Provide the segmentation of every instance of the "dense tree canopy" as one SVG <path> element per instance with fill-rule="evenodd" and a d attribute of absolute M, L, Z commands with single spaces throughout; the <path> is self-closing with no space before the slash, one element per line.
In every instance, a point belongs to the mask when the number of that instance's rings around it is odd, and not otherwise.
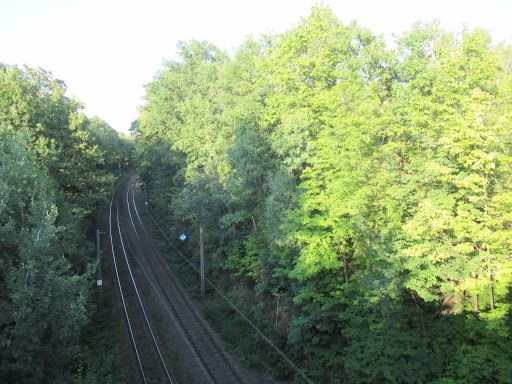
<path fill-rule="evenodd" d="M 80 340 L 82 330 L 89 320 L 93 309 L 87 305 L 92 279 L 94 247 L 91 241 L 96 211 L 108 198 L 120 164 L 126 165 L 129 154 L 129 144 L 104 123 L 95 118 L 90 120 L 82 113 L 80 103 L 66 96 L 64 83 L 54 78 L 45 70 L 0 65 L 0 381 L 4 383 L 69 383 L 75 381 L 78 366 L 88 364 L 82 358 L 83 349 Z"/>
<path fill-rule="evenodd" d="M 444 32 L 437 23 L 416 26 L 397 40 L 396 49 L 387 49 L 382 38 L 355 24 L 342 25 L 329 9 L 319 7 L 290 32 L 244 43 L 232 59 L 205 41 L 179 45 L 180 60 L 167 63 L 147 87 L 145 104 L 134 130 L 138 165 L 151 197 L 163 220 L 173 220 L 195 232 L 200 224 L 206 231 L 209 274 L 228 287 L 240 305 L 259 303 L 256 315 L 262 324 L 274 322 L 273 299 L 283 297 L 277 331 L 284 347 L 316 382 L 417 382 L 460 383 L 509 382 L 512 353 L 510 309 L 512 230 L 512 149 L 511 47 L 491 44 L 487 32 L 468 29 L 457 35 Z M 292 374 L 280 365 L 274 365 L 274 373 L 283 376 Z M 245 287 L 251 288 L 245 298 L 236 294 Z"/>

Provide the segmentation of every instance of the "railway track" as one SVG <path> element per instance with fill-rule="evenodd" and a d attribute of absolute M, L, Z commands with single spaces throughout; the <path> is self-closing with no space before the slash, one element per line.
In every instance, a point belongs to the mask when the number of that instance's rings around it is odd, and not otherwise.
<path fill-rule="evenodd" d="M 141 294 L 136 282 L 129 263 L 120 224 L 119 213 L 119 208 L 116 203 L 118 190 L 113 195 L 110 206 L 109 225 L 109 231 L 113 265 L 117 284 L 130 339 L 140 375 L 139 382 L 144 384 L 161 383 L 168 383 L 173 384 L 178 382 L 172 376 L 161 350 L 150 320 Z"/>
<path fill-rule="evenodd" d="M 171 370 L 162 340 L 152 325 L 156 316 L 159 330 L 164 328 L 165 336 L 170 339 L 179 353 L 180 361 L 187 373 L 185 381 L 192 383 L 234 383 L 247 384 L 263 382 L 252 375 L 248 375 L 245 369 L 227 353 L 222 341 L 210 328 L 184 290 L 176 276 L 170 269 L 145 228 L 135 203 L 134 188 L 136 177 L 132 176 L 129 180 L 122 183 L 112 200 L 110 217 L 113 261 L 116 274 L 119 278 L 118 284 L 128 329 L 132 340 L 134 355 L 139 365 L 141 379 L 143 383 L 163 382 L 177 383 Z M 117 225 L 117 238 L 112 228 Z M 154 312 L 146 310 L 149 306 Z"/>

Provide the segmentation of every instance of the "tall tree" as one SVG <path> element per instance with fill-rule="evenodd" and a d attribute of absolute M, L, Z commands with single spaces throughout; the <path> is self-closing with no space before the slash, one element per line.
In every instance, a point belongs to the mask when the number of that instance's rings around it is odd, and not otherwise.
<path fill-rule="evenodd" d="M 56 225 L 57 208 L 55 204 L 54 181 L 35 163 L 35 158 L 27 143 L 29 136 L 26 130 L 20 134 L 0 130 L 1 214 L 1 258 L 0 271 L 2 315 L 0 325 L 0 344 L 2 352 L 0 363 L 0 376 L 3 382 L 12 383 L 21 382 L 32 383 L 69 382 L 73 366 L 77 363 L 79 349 L 78 342 L 80 331 L 86 320 L 85 304 L 87 288 L 86 276 L 76 276 L 71 272 L 69 263 L 59 251 L 56 242 L 59 229 Z"/>
<path fill-rule="evenodd" d="M 147 101 L 136 129 L 138 158 L 145 179 L 154 184 L 153 204 L 193 231 L 200 224 L 208 226 L 207 246 L 211 259 L 212 276 L 221 276 L 224 286 L 230 284 L 233 295 L 263 323 L 284 335 L 281 345 L 319 382 L 506 382 L 510 371 L 506 362 L 512 355 L 510 336 L 511 233 L 510 229 L 511 185 L 511 53 L 509 45 L 492 46 L 486 32 L 465 30 L 459 36 L 444 32 L 437 23 L 418 25 L 398 39 L 395 50 L 387 49 L 382 38 L 355 24 L 343 25 L 328 8 L 314 7 L 310 15 L 288 32 L 244 43 L 232 60 L 207 43 L 180 45 L 181 61 L 168 63 L 147 88 Z M 273 373 L 284 376 L 292 374 L 273 361 Z"/>

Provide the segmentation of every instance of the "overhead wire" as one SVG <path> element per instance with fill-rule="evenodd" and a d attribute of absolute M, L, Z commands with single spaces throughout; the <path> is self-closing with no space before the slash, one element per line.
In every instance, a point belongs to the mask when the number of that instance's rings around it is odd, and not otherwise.
<path fill-rule="evenodd" d="M 269 344 L 304 380 L 309 384 L 313 384 L 313 381 L 282 351 L 278 348 L 272 340 L 268 337 L 230 300 L 215 286 L 212 281 L 205 276 L 205 280 L 213 290 L 217 292 L 226 302 L 236 312 L 261 336 L 263 340 Z M 200 272 L 198 267 L 185 255 L 176 247 L 171 239 L 167 235 L 155 218 L 152 216 L 147 207 L 145 207 L 145 211 L 152 220 L 169 243 L 174 249 L 196 272 Z M 135 209 L 139 220 L 145 233 L 144 227 L 138 212 L 136 204 L 134 204 Z"/>
<path fill-rule="evenodd" d="M 177 327 L 178 332 L 188 347 L 197 363 L 198 363 L 202 371 L 205 375 L 208 382 L 213 384 L 214 381 L 193 347 L 185 333 L 185 331 L 176 318 L 176 317 L 168 307 L 159 290 L 155 285 L 149 275 L 142 263 L 139 259 L 134 253 L 133 255 L 138 265 L 141 270 L 169 316 L 172 318 Z M 128 196 L 127 197 L 128 210 L 131 223 L 134 230 L 138 239 L 140 245 L 142 244 L 139 235 L 132 218 Z M 134 207 L 136 211 L 137 211 L 134 199 L 133 201 Z M 147 234 L 143 226 L 142 228 L 147 236 Z M 142 223 L 139 216 L 139 221 L 142 225 Z M 138 217 L 138 212 L 136 212 L 136 213 Z"/>
<path fill-rule="evenodd" d="M 145 309 L 136 283 L 129 263 L 127 254 L 125 248 L 119 220 L 119 209 L 117 209 L 117 223 L 120 241 L 121 241 L 121 245 L 124 256 L 125 261 L 128 268 L 129 275 L 136 294 L 136 296 L 149 331 L 153 342 L 155 346 L 161 363 L 165 371 L 168 381 L 173 384 L 173 382 L 157 342 L 156 337 L 154 333 Z"/>

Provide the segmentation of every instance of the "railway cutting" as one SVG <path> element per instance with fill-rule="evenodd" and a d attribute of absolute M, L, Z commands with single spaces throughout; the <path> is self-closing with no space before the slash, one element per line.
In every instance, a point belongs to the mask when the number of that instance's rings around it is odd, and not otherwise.
<path fill-rule="evenodd" d="M 138 383 L 203 383 L 248 384 L 265 382 L 248 370 L 233 356 L 229 353 L 224 343 L 205 320 L 195 304 L 189 297 L 178 279 L 169 267 L 144 224 L 143 220 L 139 214 L 134 196 L 136 175 L 124 178 L 113 195 L 110 207 L 109 230 L 111 245 L 111 259 L 118 289 L 119 309 L 123 314 L 126 331 L 138 372 Z M 185 375 L 176 375 L 176 366 L 185 371 Z"/>

